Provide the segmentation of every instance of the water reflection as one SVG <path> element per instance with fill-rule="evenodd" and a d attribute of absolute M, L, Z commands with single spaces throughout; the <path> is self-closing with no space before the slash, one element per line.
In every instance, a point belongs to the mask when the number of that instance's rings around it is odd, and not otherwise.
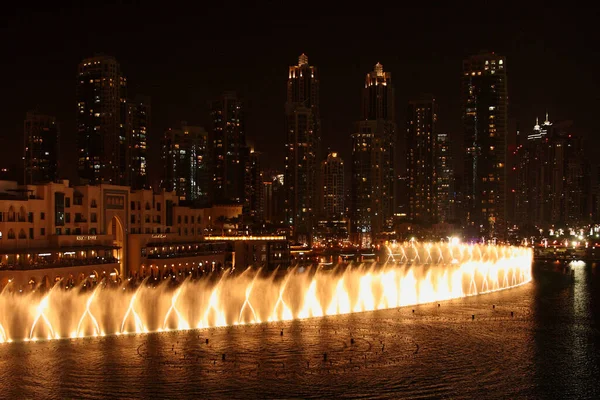
<path fill-rule="evenodd" d="M 598 315 L 593 313 L 590 306 L 595 296 L 597 301 L 599 294 L 592 292 L 592 279 L 597 281 L 598 277 L 592 275 L 590 266 L 579 262 L 570 264 L 557 263 L 552 265 L 543 264 L 534 269 L 535 290 L 534 295 L 534 317 L 533 334 L 535 346 L 535 382 L 538 393 L 550 398 L 589 398 L 593 393 L 600 394 L 596 383 L 599 370 L 598 346 L 600 337 L 594 326 L 598 321 Z"/>
<path fill-rule="evenodd" d="M 597 268 L 589 266 L 573 270 L 570 266 L 549 264 L 535 267 L 532 283 L 512 290 L 440 303 L 307 320 L 153 334 L 30 343 L 14 343 L 0 347 L 0 380 L 3 384 L 3 398 L 167 398 L 194 397 L 225 398 L 286 397 L 315 398 L 341 396 L 363 397 L 492 398 L 598 398 L 599 355 L 598 308 L 600 283 Z"/>

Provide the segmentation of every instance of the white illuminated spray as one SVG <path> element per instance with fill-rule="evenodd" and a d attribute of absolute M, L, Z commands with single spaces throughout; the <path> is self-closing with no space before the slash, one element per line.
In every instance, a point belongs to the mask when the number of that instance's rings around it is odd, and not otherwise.
<path fill-rule="evenodd" d="M 212 291 L 209 298 L 209 303 L 207 307 L 202 320 L 198 323 L 198 328 L 202 328 L 214 326 L 226 326 L 226 321 L 223 313 L 219 306 L 219 297 L 222 285 L 224 281 L 225 275 L 223 275 L 216 286 Z M 211 326 L 209 318 L 212 314 L 215 318 L 215 323 Z"/>
<path fill-rule="evenodd" d="M 281 320 L 289 320 L 293 319 L 293 315 L 291 310 L 288 306 L 283 298 L 283 295 L 287 287 L 287 285 L 292 275 L 288 274 L 285 278 L 280 288 L 279 293 L 278 299 L 274 307 L 271 315 L 268 320 L 270 322 Z M 280 308 L 282 311 L 281 313 L 277 313 Z"/>
<path fill-rule="evenodd" d="M 261 322 L 256 313 L 249 299 L 257 277 L 259 277 L 257 273 L 255 277 L 245 291 L 245 299 L 243 304 L 240 310 L 237 323 L 243 323 L 242 318 L 243 312 L 247 306 L 251 310 L 254 319 L 250 322 L 255 323 L 259 323 Z"/>
<path fill-rule="evenodd" d="M 55 338 L 54 331 L 52 325 L 45 314 L 45 312 L 48 308 L 49 298 L 52 293 L 52 289 L 40 302 L 36 308 L 36 316 L 31 327 L 29 339 L 34 340 L 37 339 L 33 336 L 34 330 L 41 316 L 47 327 L 50 332 L 48 339 Z"/>
<path fill-rule="evenodd" d="M 317 280 L 313 279 L 310 284 L 304 298 L 304 303 L 303 307 L 298 316 L 298 318 L 303 319 L 313 317 L 323 317 L 323 312 L 322 307 L 318 299 L 316 291 L 317 285 Z"/>
<path fill-rule="evenodd" d="M 133 315 L 135 327 L 135 332 L 148 332 L 135 308 L 135 304 L 137 296 L 142 286 L 140 286 L 132 296 L 130 300 L 129 305 L 122 321 L 121 328 L 119 333 L 126 334 L 125 328 L 125 324 L 129 316 Z"/>
<path fill-rule="evenodd" d="M 398 307 L 452 299 L 505 289 L 524 284 L 531 280 L 532 249 L 458 244 L 417 244 L 413 241 L 390 249 L 385 253 L 395 256 L 396 261 L 383 264 L 338 266 L 332 270 L 320 269 L 293 269 L 268 276 L 252 268 L 239 275 L 223 273 L 217 283 L 206 280 L 194 281 L 187 279 L 173 291 L 165 284 L 151 288 L 144 282 L 133 292 L 99 286 L 90 294 L 75 290 L 61 291 L 56 286 L 41 298 L 37 292 L 17 294 L 5 291 L 0 294 L 1 325 L 0 330 L 0 342 L 24 340 L 53 339 L 91 335 L 146 333 L 174 329 L 207 328 L 251 323 L 320 317 Z M 64 337 L 63 332 L 71 332 Z"/>
<path fill-rule="evenodd" d="M 86 303 L 86 308 L 79 321 L 76 333 L 76 336 L 83 337 L 84 333 L 82 330 L 82 325 L 87 314 L 88 315 L 93 325 L 94 331 L 94 336 L 101 334 L 100 328 L 96 319 L 90 310 L 90 307 L 98 290 L 100 287 L 99 285 L 92 293 L 88 299 Z"/>
<path fill-rule="evenodd" d="M 3 343 L 8 340 L 6 332 L 2 324 L 0 322 L 0 343 Z"/>
<path fill-rule="evenodd" d="M 183 285 L 177 289 L 171 299 L 171 305 L 165 316 L 163 324 L 163 329 L 168 331 L 167 322 L 169 317 L 173 311 L 174 311 L 178 319 L 177 330 L 185 330 L 190 329 L 189 323 L 185 319 L 177 308 L 177 301 L 181 293 Z"/>

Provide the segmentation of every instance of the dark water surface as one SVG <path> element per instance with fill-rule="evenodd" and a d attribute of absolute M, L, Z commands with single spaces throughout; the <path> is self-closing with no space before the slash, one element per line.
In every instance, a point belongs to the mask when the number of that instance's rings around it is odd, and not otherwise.
<path fill-rule="evenodd" d="M 600 265 L 566 269 L 548 264 L 534 267 L 534 282 L 512 290 L 435 304 L 309 320 L 181 332 L 0 345 L 0 398 L 78 398 L 381 398 L 600 398 Z"/>

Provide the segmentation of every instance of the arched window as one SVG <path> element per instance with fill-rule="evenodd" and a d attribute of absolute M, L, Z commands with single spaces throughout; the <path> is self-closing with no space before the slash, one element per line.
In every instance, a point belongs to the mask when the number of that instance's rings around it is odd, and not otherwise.
<path fill-rule="evenodd" d="M 10 229 L 8 232 L 8 236 L 7 234 L 8 239 L 15 239 L 15 234 L 13 230 L 14 229 Z"/>
<path fill-rule="evenodd" d="M 7 220 L 10 222 L 14 222 L 15 220 L 15 211 L 13 206 L 11 205 L 7 214 Z"/>
<path fill-rule="evenodd" d="M 19 233 L 19 239 L 26 239 L 26 235 L 24 230 L 22 228 Z"/>

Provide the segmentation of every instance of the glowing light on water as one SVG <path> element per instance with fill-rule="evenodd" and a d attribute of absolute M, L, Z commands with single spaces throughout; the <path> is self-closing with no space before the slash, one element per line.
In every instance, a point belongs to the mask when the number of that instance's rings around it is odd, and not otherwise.
<path fill-rule="evenodd" d="M 388 250 L 396 261 L 383 264 L 338 266 L 332 270 L 318 268 L 296 269 L 270 274 L 260 270 L 250 269 L 239 275 L 223 274 L 216 283 L 208 279 L 198 281 L 186 280 L 173 290 L 166 281 L 157 287 L 146 286 L 146 281 L 133 292 L 124 288 L 112 289 L 99 285 L 91 294 L 76 290 L 62 291 L 56 287 L 41 297 L 39 292 L 21 293 L 17 290 L 3 290 L 0 294 L 0 343 L 18 340 L 35 341 L 41 339 L 54 339 L 71 337 L 115 335 L 213 327 L 329 316 L 434 302 L 506 289 L 531 281 L 532 250 L 525 248 L 486 246 L 445 243 L 420 245 L 413 242 Z"/>
<path fill-rule="evenodd" d="M 293 319 L 293 315 L 291 310 L 283 299 L 283 295 L 287 286 L 287 284 L 291 276 L 290 273 L 285 279 L 279 291 L 278 299 L 275 305 L 272 313 L 268 320 L 270 322 L 280 320 L 284 321 Z M 282 311 L 279 315 L 278 311 L 280 308 Z"/>
<path fill-rule="evenodd" d="M 163 329 L 167 330 L 168 329 L 167 325 L 168 319 L 172 312 L 174 311 L 178 319 L 177 329 L 181 330 L 185 330 L 190 329 L 190 325 L 188 323 L 177 308 L 176 305 L 182 289 L 180 286 L 176 291 L 171 300 L 171 305 L 165 316 L 163 324 Z"/>
<path fill-rule="evenodd" d="M 32 339 L 37 339 L 33 336 L 34 330 L 41 316 L 51 334 L 47 337 L 50 339 L 54 336 L 54 331 L 52 325 L 45 314 L 46 309 L 48 308 L 49 298 L 50 294 L 52 294 L 52 290 L 48 295 L 45 296 L 36 308 L 37 313 L 35 318 L 31 327 L 29 338 Z"/>
<path fill-rule="evenodd" d="M 139 315 L 135 310 L 134 305 L 135 307 L 136 298 L 138 293 L 142 287 L 140 286 L 130 299 L 129 305 L 125 314 L 123 318 L 120 331 L 117 333 L 122 333 L 126 334 L 125 328 L 125 324 L 130 314 L 133 314 L 134 321 L 135 327 L 135 332 L 148 332 L 141 319 Z"/>
<path fill-rule="evenodd" d="M 306 293 L 304 301 L 304 305 L 301 312 L 299 313 L 298 318 L 302 319 L 306 318 L 315 317 L 323 317 L 323 312 L 321 304 L 319 302 L 316 291 L 317 281 L 313 279 Z"/>
<path fill-rule="evenodd" d="M 344 276 L 338 280 L 333 297 L 327 310 L 326 314 L 329 315 L 346 314 L 350 312 L 350 300 L 346 289 L 344 283 Z"/>
<path fill-rule="evenodd" d="M 571 267 L 578 268 L 585 266 L 585 262 L 580 260 L 573 260 L 575 261 L 571 261 L 569 264 Z"/>
<path fill-rule="evenodd" d="M 245 293 L 245 299 L 239 314 L 238 319 L 238 323 L 243 323 L 242 319 L 242 315 L 244 311 L 244 310 L 247 306 L 251 311 L 254 319 L 251 322 L 253 323 L 260 322 L 260 319 L 258 318 L 256 313 L 249 299 L 250 295 L 251 295 L 254 284 L 256 277 L 252 281 L 250 285 L 246 288 Z"/>
<path fill-rule="evenodd" d="M 94 332 L 94 336 L 100 335 L 100 328 L 96 319 L 90 310 L 90 306 L 92 303 L 97 291 L 98 291 L 99 287 L 94 290 L 89 298 L 86 303 L 86 308 L 79 321 L 76 333 L 76 336 L 83 337 L 84 335 L 82 329 L 82 325 L 87 314 L 88 315 L 93 324 Z"/>
<path fill-rule="evenodd" d="M 0 343 L 4 343 L 7 339 L 7 336 L 5 331 L 1 323 L 0 325 Z"/>

